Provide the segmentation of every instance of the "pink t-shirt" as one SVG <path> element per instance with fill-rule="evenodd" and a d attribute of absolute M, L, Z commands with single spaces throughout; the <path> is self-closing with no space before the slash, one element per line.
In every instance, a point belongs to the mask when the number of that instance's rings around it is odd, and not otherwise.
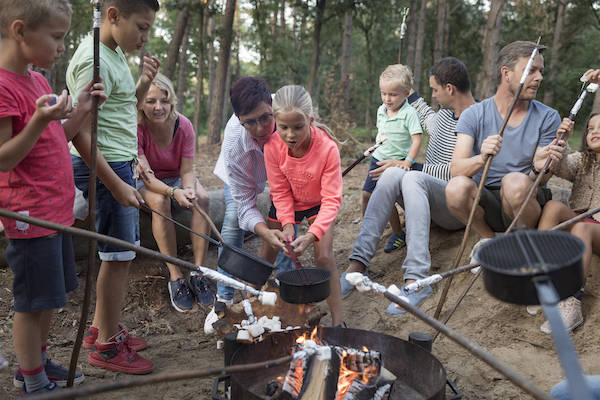
<path fill-rule="evenodd" d="M 274 134 L 264 147 L 264 155 L 268 181 L 271 188 L 271 197 L 277 211 L 277 217 L 283 226 L 294 221 L 294 211 L 301 211 L 320 205 L 320 211 L 308 231 L 314 234 L 319 241 L 334 222 L 341 204 L 343 188 L 341 172 L 339 151 L 336 143 L 321 129 L 311 126 L 311 141 L 307 152 L 301 159 L 290 156 L 288 148 L 278 134 Z"/>
<path fill-rule="evenodd" d="M 69 226 L 74 222 L 73 205 L 75 193 L 72 165 L 68 145 L 63 128 L 58 121 L 51 121 L 32 149 L 18 165 L 8 172 L 0 172 L 0 207 L 49 221 Z M 31 70 L 28 77 L 0 68 L 0 118 L 12 117 L 13 137 L 19 134 L 31 119 L 36 110 L 35 101 L 43 95 L 52 93 L 50 86 L 42 75 Z M 1 218 L 7 237 L 17 239 L 42 237 L 54 233 L 54 231 L 5 218 Z"/>
<path fill-rule="evenodd" d="M 178 125 L 170 145 L 164 148 L 159 147 L 154 141 L 149 130 L 143 125 L 138 123 L 138 153 L 145 156 L 155 176 L 159 179 L 179 177 L 182 157 L 194 159 L 195 149 L 195 133 L 192 124 L 185 116 L 178 114 Z"/>

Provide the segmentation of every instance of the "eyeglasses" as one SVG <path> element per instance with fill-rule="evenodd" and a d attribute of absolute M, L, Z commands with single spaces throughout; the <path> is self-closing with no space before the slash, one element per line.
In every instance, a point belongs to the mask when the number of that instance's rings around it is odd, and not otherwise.
<path fill-rule="evenodd" d="M 273 118 L 273 114 L 269 113 L 265 114 L 263 114 L 263 115 L 256 119 L 249 119 L 243 122 L 241 122 L 241 125 L 245 127 L 247 129 L 251 129 L 255 128 L 258 124 L 264 126 L 271 122 Z"/>

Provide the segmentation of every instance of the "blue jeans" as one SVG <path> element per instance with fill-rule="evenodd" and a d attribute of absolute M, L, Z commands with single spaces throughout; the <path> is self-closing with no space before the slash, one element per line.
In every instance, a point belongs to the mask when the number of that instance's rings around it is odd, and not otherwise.
<path fill-rule="evenodd" d="M 552 388 L 550 395 L 554 398 L 558 400 L 572 400 L 572 397 L 570 395 L 569 389 L 567 381 L 561 381 Z M 589 375 L 585 377 L 586 381 L 592 392 L 593 398 L 596 400 L 600 400 L 600 375 Z"/>
<path fill-rule="evenodd" d="M 226 243 L 239 248 L 243 248 L 243 244 L 245 231 L 240 228 L 238 222 L 238 205 L 232 197 L 230 187 L 224 182 L 225 213 L 221 231 L 221 235 Z M 218 281 L 217 286 L 217 296 L 218 300 L 229 300 L 233 299 L 234 293 L 234 289 Z M 277 256 L 276 262 L 277 272 L 289 270 L 293 267 L 291 259 L 286 257 L 281 250 Z M 219 272 L 231 277 L 232 276 L 218 266 L 218 272 Z M 220 257 L 223 247 L 219 247 L 218 254 Z M 298 233 L 295 226 L 295 233 Z"/>

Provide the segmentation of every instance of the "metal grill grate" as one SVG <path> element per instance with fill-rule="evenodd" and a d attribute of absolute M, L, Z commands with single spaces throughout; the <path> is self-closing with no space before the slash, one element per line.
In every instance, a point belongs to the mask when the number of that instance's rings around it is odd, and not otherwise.
<path fill-rule="evenodd" d="M 504 272 L 512 270 L 516 273 L 525 274 L 532 274 L 550 271 L 576 262 L 581 256 L 583 250 L 581 241 L 568 233 L 559 231 L 519 231 L 491 240 L 482 245 L 477 255 L 479 261 L 486 267 Z"/>

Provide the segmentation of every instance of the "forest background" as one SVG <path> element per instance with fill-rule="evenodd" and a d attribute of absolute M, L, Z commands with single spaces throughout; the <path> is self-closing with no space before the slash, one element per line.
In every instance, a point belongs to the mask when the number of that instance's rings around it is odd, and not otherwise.
<path fill-rule="evenodd" d="M 192 121 L 198 135 L 206 135 L 206 144 L 219 144 L 222 139 L 222 130 L 231 111 L 227 95 L 231 82 L 243 75 L 259 75 L 265 78 L 273 91 L 286 84 L 304 85 L 312 96 L 320 118 L 331 126 L 339 137 L 355 142 L 372 137 L 375 133 L 375 114 L 380 103 L 378 81 L 379 74 L 388 65 L 400 62 L 409 66 L 414 73 L 415 89 L 429 102 L 428 70 L 434 61 L 446 56 L 455 56 L 467 65 L 476 99 L 484 99 L 495 92 L 495 61 L 498 49 L 514 40 L 540 41 L 549 48 L 545 54 L 545 77 L 537 99 L 557 109 L 562 117 L 567 115 L 580 90 L 579 76 L 589 68 L 600 68 L 600 0 L 244 0 L 162 0 L 150 40 L 139 53 L 130 55 L 129 59 L 134 75 L 139 74 L 140 56 L 148 50 L 162 61 L 161 72 L 173 80 L 178 94 L 178 109 Z M 80 42 L 91 31 L 93 6 L 89 0 L 71 0 L 73 7 L 72 27 L 66 39 L 66 51 L 53 70 L 44 72 L 56 93 L 65 88 L 65 73 L 68 62 Z M 583 121 L 592 110 L 600 111 L 600 91 L 593 101 L 586 102 L 577 119 Z M 401 39 L 401 24 L 407 9 L 405 36 Z"/>

